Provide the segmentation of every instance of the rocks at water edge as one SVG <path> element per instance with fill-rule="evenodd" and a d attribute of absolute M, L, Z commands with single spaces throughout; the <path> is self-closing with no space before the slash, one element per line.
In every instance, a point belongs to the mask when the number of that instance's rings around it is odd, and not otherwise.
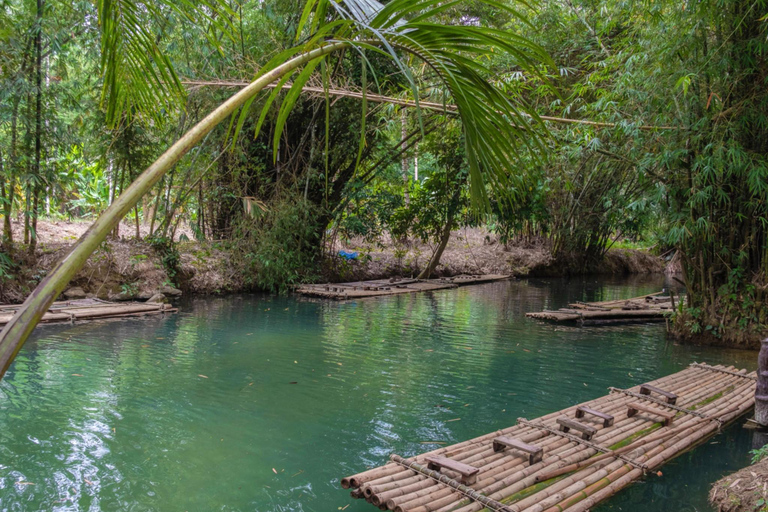
<path fill-rule="evenodd" d="M 164 294 L 160 293 L 157 293 L 147 300 L 148 303 L 166 303 L 169 301 L 168 300 Z"/>
<path fill-rule="evenodd" d="M 158 291 L 158 293 L 160 293 L 166 296 L 171 297 L 178 297 L 182 295 L 182 291 L 176 288 L 169 286 L 162 286 Z"/>
<path fill-rule="evenodd" d="M 67 290 L 63 293 L 64 297 L 69 300 L 77 300 L 86 298 L 86 294 L 81 287 L 72 287 Z"/>

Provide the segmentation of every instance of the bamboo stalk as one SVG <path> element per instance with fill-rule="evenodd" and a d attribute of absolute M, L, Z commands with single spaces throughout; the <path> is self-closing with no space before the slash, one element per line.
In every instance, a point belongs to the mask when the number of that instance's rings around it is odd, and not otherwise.
<path fill-rule="evenodd" d="M 128 212 L 155 184 L 170 169 L 211 130 L 271 83 L 314 60 L 349 46 L 347 42 L 335 42 L 299 55 L 263 75 L 238 92 L 212 112 L 185 134 L 135 180 L 90 227 L 64 258 L 60 260 L 29 296 L 22 307 L 0 333 L 0 377 L 4 375 L 14 358 L 45 312 L 81 268 L 92 253 Z"/>
<path fill-rule="evenodd" d="M 562 467 L 588 459 L 581 471 L 549 486 L 545 492 L 539 492 L 516 503 L 510 510 L 523 510 L 519 507 L 539 500 L 546 504 L 556 501 L 556 497 L 568 497 L 574 492 L 582 491 L 600 479 L 589 475 L 625 465 L 623 461 L 608 462 L 614 455 L 593 457 L 595 450 L 570 440 L 516 425 L 512 427 L 452 446 L 440 448 L 429 453 L 440 453 L 481 469 L 480 478 L 471 488 L 495 499 L 502 499 L 536 483 L 536 477 L 552 471 L 553 466 Z M 479 510 L 482 506 L 476 503 L 468 504 L 465 496 L 405 469 L 405 471 L 374 479 L 363 485 L 366 495 L 376 503 L 386 503 L 390 509 L 412 512 L 440 511 L 445 512 L 461 507 L 461 512 Z M 729 371 L 717 374 L 698 368 L 690 368 L 650 383 L 679 394 L 678 404 L 707 414 L 728 409 L 728 403 L 740 393 L 748 400 L 749 385 L 739 386 L 737 381 L 744 382 L 742 374 L 736 376 Z M 537 443 L 546 450 L 543 461 L 527 468 L 526 458 L 505 453 L 497 454 L 491 450 L 490 441 L 500 433 L 511 435 L 530 441 L 538 439 Z M 680 432 L 692 432 L 693 426 L 704 422 L 716 429 L 720 426 L 714 422 L 681 412 L 673 430 L 660 432 L 637 440 L 619 453 L 636 453 L 650 449 L 680 435 Z M 594 441 L 610 446 L 640 431 L 650 418 L 617 418 L 613 427 L 605 429 L 600 425 Z M 621 394 L 611 394 L 586 403 L 606 412 L 620 414 L 628 401 L 637 399 Z M 539 420 L 553 426 L 556 417 L 568 412 L 573 412 L 577 406 L 544 416 Z M 702 403 L 726 389 L 733 389 L 725 403 L 719 399 L 699 407 Z M 422 454 L 412 459 L 420 459 L 428 454 Z"/>
<path fill-rule="evenodd" d="M 379 95 L 366 92 L 365 99 L 372 102 L 387 103 L 408 107 L 416 107 L 444 112 L 455 114 L 459 111 L 455 105 L 422 101 L 417 104 L 413 101 Z M 304 86 L 301 91 L 319 94 L 328 94 L 333 96 L 360 99 L 364 99 L 363 92 L 340 89 L 324 89 L 320 87 Z M 615 128 L 617 124 L 550 116 L 539 116 L 542 120 L 556 123 L 588 125 L 598 127 Z M 181 81 L 183 85 L 196 86 L 237 87 L 248 86 L 248 82 L 234 81 Z M 681 127 L 641 125 L 638 129 L 647 131 L 666 130 L 680 130 Z M 293 85 L 289 83 L 282 86 L 283 89 L 290 89 Z M 276 87 L 274 83 L 267 87 Z M 657 295 L 663 292 L 659 292 L 651 295 Z M 524 112 L 523 116 L 528 117 Z"/>
<path fill-rule="evenodd" d="M 527 484 L 531 483 L 533 482 L 524 482 L 520 487 L 524 488 L 528 486 Z M 469 508 L 466 510 L 480 510 L 475 507 L 474 507 L 470 509 Z M 450 509 L 446 507 L 445 510 L 449 510 Z M 499 496 L 495 496 L 493 497 L 498 498 Z M 460 509 L 463 511 L 466 509 Z M 502 493 L 499 493 L 500 496 Z M 516 489 L 515 492 L 517 492 Z M 471 504 L 470 507 L 472 507 Z"/>
<path fill-rule="evenodd" d="M 438 498 L 437 494 L 426 495 L 424 498 L 424 493 L 420 493 L 421 497 L 415 502 L 406 503 L 401 507 L 404 509 L 419 503 L 427 502 L 430 499 Z M 441 503 L 449 501 L 446 499 L 442 499 Z M 431 505 L 429 509 L 434 510 L 434 509 Z M 442 496 L 446 494 L 445 492 L 442 492 Z M 591 455 L 595 452 L 590 452 L 589 455 Z M 524 486 L 528 486 L 528 484 L 524 484 Z M 390 503 L 390 509 L 392 504 Z M 417 508 L 416 510 L 421 510 Z M 436 504 L 431 504 L 434 505 Z"/>

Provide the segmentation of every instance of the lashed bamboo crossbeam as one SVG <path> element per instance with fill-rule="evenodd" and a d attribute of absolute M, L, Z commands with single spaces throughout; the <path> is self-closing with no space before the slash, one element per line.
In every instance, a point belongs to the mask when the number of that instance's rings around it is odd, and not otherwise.
<path fill-rule="evenodd" d="M 606 476 L 604 481 L 594 483 L 584 489 L 583 495 L 561 502 L 555 507 L 549 508 L 547 512 L 561 511 L 567 508 L 570 511 L 586 511 L 600 501 L 608 497 L 624 486 L 641 477 L 643 473 L 637 473 L 627 466 L 622 465 Z M 708 437 L 716 427 L 710 423 L 694 431 L 688 436 L 682 439 L 675 438 L 676 442 L 663 444 L 655 448 L 648 453 L 644 457 L 652 468 L 658 467 L 672 457 L 684 452 Z M 750 409 L 752 404 L 752 398 L 747 396 L 754 391 L 750 389 L 742 395 L 746 399 L 740 404 L 742 407 L 723 416 L 724 421 L 731 421 Z"/>
<path fill-rule="evenodd" d="M 502 499 L 515 493 L 533 484 L 533 482 L 524 482 L 523 485 L 518 486 L 515 488 L 510 488 L 504 489 L 494 494 L 488 494 L 487 489 L 485 494 L 492 496 L 496 499 Z M 471 505 L 467 508 L 458 509 L 463 512 L 467 512 L 470 510 L 480 510 L 480 508 L 474 507 Z M 511 507 L 512 511 L 516 508 Z M 622 461 L 621 465 L 625 465 Z M 525 485 L 525 487 L 522 486 Z"/>
<path fill-rule="evenodd" d="M 523 460 L 519 460 L 515 462 L 520 463 L 523 462 L 521 461 Z M 626 402 L 626 400 L 622 400 L 622 402 Z M 555 416 L 558 414 L 553 414 L 555 415 L 551 415 L 551 416 Z M 695 383 L 692 385 L 696 385 Z M 408 473 L 406 472 L 406 474 L 410 474 Z M 683 377 L 685 376 L 680 376 Z M 411 481 L 413 481 L 412 479 Z"/>
<path fill-rule="evenodd" d="M 566 444 L 567 444 L 566 442 L 562 441 L 558 443 L 561 445 Z M 512 468 L 513 471 L 521 469 L 518 467 L 514 468 Z M 549 458 L 544 462 L 546 463 L 547 461 L 551 461 L 551 458 Z M 518 460 L 515 462 L 519 463 L 523 461 Z M 541 465 L 537 466 L 540 467 L 541 467 Z M 618 436 L 616 437 L 620 437 L 622 436 Z M 573 451 L 573 449 L 570 450 Z M 487 472 L 486 474 L 488 474 Z"/>
<path fill-rule="evenodd" d="M 544 502 L 544 506 L 559 499 L 572 499 L 571 493 L 587 489 L 596 490 L 592 483 L 621 478 L 624 474 L 616 474 L 628 463 L 609 457 L 596 461 L 588 461 L 598 455 L 596 450 L 573 441 L 527 427 L 516 425 L 506 429 L 408 459 L 414 461 L 421 460 L 428 455 L 441 455 L 480 469 L 476 483 L 471 488 L 492 499 L 502 501 L 535 484 L 537 477 L 565 467 L 587 461 L 583 466 L 577 466 L 578 471 L 558 481 L 550 482 L 543 492 L 537 492 L 510 505 L 510 510 L 524 510 L 528 503 Z M 646 432 L 645 436 L 632 441 L 631 450 L 621 450 L 633 456 L 651 450 L 642 460 L 651 460 L 657 448 L 677 439 L 683 431 L 689 438 L 697 421 L 707 425 L 695 431 L 716 432 L 720 423 L 700 416 L 728 410 L 734 399 L 741 397 L 737 410 L 730 413 L 739 415 L 751 406 L 751 381 L 735 370 L 724 368 L 719 372 L 692 367 L 648 384 L 679 394 L 679 407 L 687 409 L 696 407 L 697 415 L 677 411 L 674 429 L 665 426 L 659 433 Z M 388 465 L 346 478 L 347 486 L 361 487 L 367 500 L 397 511 L 417 512 L 458 510 L 465 512 L 482 510 L 482 504 L 472 503 L 463 495 L 411 470 Z M 656 424 L 658 419 L 640 414 L 626 419 L 626 404 L 636 398 L 614 393 L 583 404 L 617 418 L 613 426 L 604 429 L 602 419 L 585 417 L 579 420 L 594 426 L 598 431 L 593 441 L 604 447 L 612 446 Z M 492 440 L 502 434 L 543 447 L 544 460 L 531 466 L 525 453 L 512 450 L 497 453 L 493 451 Z M 577 405 L 542 417 L 536 420 L 555 428 L 557 418 L 563 414 L 572 417 Z M 727 390 L 725 399 L 717 395 Z M 716 396 L 711 403 L 706 401 Z"/>

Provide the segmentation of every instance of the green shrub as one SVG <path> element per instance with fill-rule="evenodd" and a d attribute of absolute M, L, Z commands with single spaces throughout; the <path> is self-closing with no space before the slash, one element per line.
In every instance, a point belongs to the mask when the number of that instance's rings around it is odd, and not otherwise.
<path fill-rule="evenodd" d="M 321 258 L 322 212 L 313 204 L 300 198 L 288 197 L 271 203 L 270 208 L 253 215 L 244 217 L 237 225 L 234 240 L 238 240 L 235 250 L 236 256 L 241 265 L 246 284 L 268 291 L 284 293 L 294 284 L 316 281 L 319 277 L 319 266 Z"/>

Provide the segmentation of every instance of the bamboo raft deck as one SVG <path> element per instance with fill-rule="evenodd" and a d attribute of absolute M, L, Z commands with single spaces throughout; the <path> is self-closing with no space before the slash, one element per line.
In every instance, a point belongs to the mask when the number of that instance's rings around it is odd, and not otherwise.
<path fill-rule="evenodd" d="M 526 313 L 526 317 L 560 323 L 575 323 L 581 325 L 593 325 L 657 321 L 664 321 L 671 313 L 675 306 L 674 296 L 661 296 L 662 291 L 654 294 L 627 299 L 588 303 L 579 302 L 570 304 L 568 308 L 561 308 L 556 311 L 547 311 Z"/>
<path fill-rule="evenodd" d="M 384 296 L 456 288 L 460 286 L 485 283 L 509 279 L 510 275 L 490 275 L 461 275 L 448 278 L 428 279 L 400 279 L 396 278 L 388 279 L 327 284 L 307 284 L 296 287 L 295 291 L 303 295 L 340 300 L 359 298 Z"/>
<path fill-rule="evenodd" d="M 118 303 L 105 301 L 97 299 L 83 299 L 54 302 L 41 319 L 40 323 L 74 323 L 79 321 L 112 318 L 129 317 L 170 313 L 174 313 L 179 310 L 168 304 L 156 303 L 122 302 Z M 0 305 L 0 326 L 7 324 L 21 305 Z"/>
<path fill-rule="evenodd" d="M 516 425 L 463 442 L 409 458 L 392 455 L 386 465 L 341 479 L 341 487 L 352 489 L 351 496 L 365 500 L 381 509 L 400 512 L 474 512 L 485 510 L 512 512 L 584 512 L 650 472 L 655 472 L 664 463 L 706 441 L 723 427 L 750 411 L 754 405 L 755 373 L 728 367 L 693 363 L 686 370 L 625 390 L 611 388 L 608 395 L 549 414 L 532 421 L 520 417 Z"/>

